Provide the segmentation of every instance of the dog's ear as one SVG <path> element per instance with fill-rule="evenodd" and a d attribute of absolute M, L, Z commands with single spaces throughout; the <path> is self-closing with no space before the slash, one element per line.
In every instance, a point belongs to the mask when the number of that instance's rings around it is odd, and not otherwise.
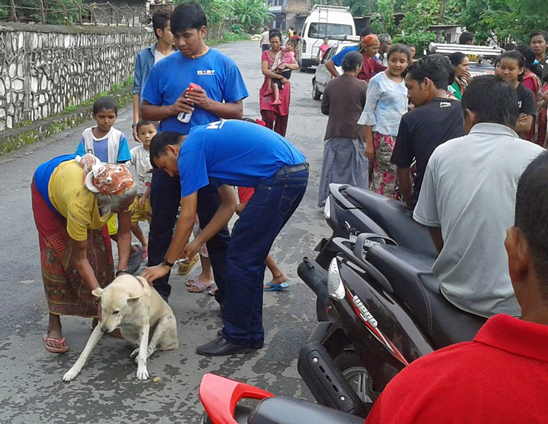
<path fill-rule="evenodd" d="M 144 291 L 137 291 L 139 292 L 134 292 L 129 294 L 128 299 L 128 303 L 133 302 L 135 302 L 145 295 Z"/>
<path fill-rule="evenodd" d="M 100 288 L 96 288 L 91 292 L 93 296 L 98 297 L 96 298 L 101 298 L 102 295 L 104 291 L 104 289 Z"/>

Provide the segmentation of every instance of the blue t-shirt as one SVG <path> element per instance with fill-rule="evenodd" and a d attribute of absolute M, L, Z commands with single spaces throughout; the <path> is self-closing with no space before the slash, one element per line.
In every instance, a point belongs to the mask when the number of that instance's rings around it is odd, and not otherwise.
<path fill-rule="evenodd" d="M 57 212 L 50 200 L 49 195 L 49 182 L 52 174 L 57 167 L 62 163 L 71 160 L 75 159 L 76 155 L 74 154 L 69 154 L 56 157 L 40 165 L 36 170 L 34 174 L 34 183 L 37 189 L 40 193 L 46 202 L 50 209 Z"/>
<path fill-rule="evenodd" d="M 193 128 L 187 138 L 183 143 L 179 153 L 178 164 L 181 186 L 181 197 L 185 197 L 211 183 L 219 187 L 224 184 L 235 186 L 250 187 L 255 187 L 263 180 L 270 178 L 283 166 L 305 163 L 306 157 L 288 141 L 273 131 L 254 123 L 236 120 L 224 120 Z"/>
<path fill-rule="evenodd" d="M 331 61 L 332 60 L 336 66 L 342 66 L 342 63 L 345 55 L 350 52 L 357 52 L 359 46 L 357 45 L 355 46 L 349 46 L 342 49 L 339 53 L 332 57 Z"/>
<path fill-rule="evenodd" d="M 248 97 L 248 93 L 238 67 L 231 58 L 211 48 L 205 55 L 195 59 L 187 58 L 177 51 L 154 65 L 148 77 L 142 96 L 149 103 L 157 106 L 172 105 L 188 87 L 190 83 L 195 83 L 204 89 L 210 99 L 220 102 L 233 103 Z M 161 121 L 157 131 L 174 131 L 184 134 L 188 134 L 191 128 L 197 125 L 205 125 L 220 118 L 196 105 L 189 123 L 181 123 L 176 116 L 171 116 Z"/>

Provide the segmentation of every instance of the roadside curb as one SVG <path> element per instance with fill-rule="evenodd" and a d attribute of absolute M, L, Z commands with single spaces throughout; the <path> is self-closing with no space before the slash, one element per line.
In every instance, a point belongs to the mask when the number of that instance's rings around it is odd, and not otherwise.
<path fill-rule="evenodd" d="M 91 104 L 78 106 L 75 110 L 28 124 L 8 131 L 4 131 L 0 139 L 0 156 L 12 151 L 16 150 L 24 146 L 36 143 L 56 134 L 81 124 L 91 119 Z M 131 85 L 115 92 L 109 93 L 109 96 L 117 97 L 118 103 L 118 107 L 121 108 L 131 103 L 133 95 Z"/>

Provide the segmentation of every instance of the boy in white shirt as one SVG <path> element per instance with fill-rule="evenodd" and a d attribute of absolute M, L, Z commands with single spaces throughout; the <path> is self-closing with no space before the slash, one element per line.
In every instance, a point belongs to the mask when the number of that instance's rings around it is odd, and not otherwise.
<path fill-rule="evenodd" d="M 131 215 L 131 228 L 132 232 L 142 244 L 142 259 L 145 260 L 148 256 L 148 240 L 139 226 L 139 222 L 146 221 L 150 224 L 151 219 L 150 190 L 150 185 L 152 178 L 151 172 L 152 168 L 150 160 L 150 144 L 152 139 L 157 133 L 156 125 L 152 122 L 148 121 L 139 121 L 136 126 L 138 137 L 142 144 L 130 149 L 131 159 L 127 164 L 128 166 L 133 165 L 135 169 L 135 174 L 134 176 L 137 187 L 137 194 L 134 202 L 130 207 Z"/>
<path fill-rule="evenodd" d="M 92 108 L 93 114 L 93 118 L 97 124 L 90 128 L 84 130 L 81 138 L 75 153 L 80 156 L 90 153 L 96 157 L 102 162 L 109 163 L 125 163 L 131 159 L 126 137 L 124 133 L 114 127 L 118 111 L 118 104 L 116 99 L 110 96 L 101 97 L 95 101 Z M 109 234 L 112 238 L 116 240 L 117 228 L 116 216 L 114 216 L 107 222 Z"/>

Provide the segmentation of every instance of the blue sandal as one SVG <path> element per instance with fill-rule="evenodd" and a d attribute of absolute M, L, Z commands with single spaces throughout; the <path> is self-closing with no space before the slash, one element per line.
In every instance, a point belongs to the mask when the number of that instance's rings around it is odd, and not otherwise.
<path fill-rule="evenodd" d="M 267 283 L 267 286 L 269 286 L 269 288 L 264 288 L 263 291 L 282 291 L 290 287 L 288 282 L 283 282 L 279 284 L 269 283 Z"/>

